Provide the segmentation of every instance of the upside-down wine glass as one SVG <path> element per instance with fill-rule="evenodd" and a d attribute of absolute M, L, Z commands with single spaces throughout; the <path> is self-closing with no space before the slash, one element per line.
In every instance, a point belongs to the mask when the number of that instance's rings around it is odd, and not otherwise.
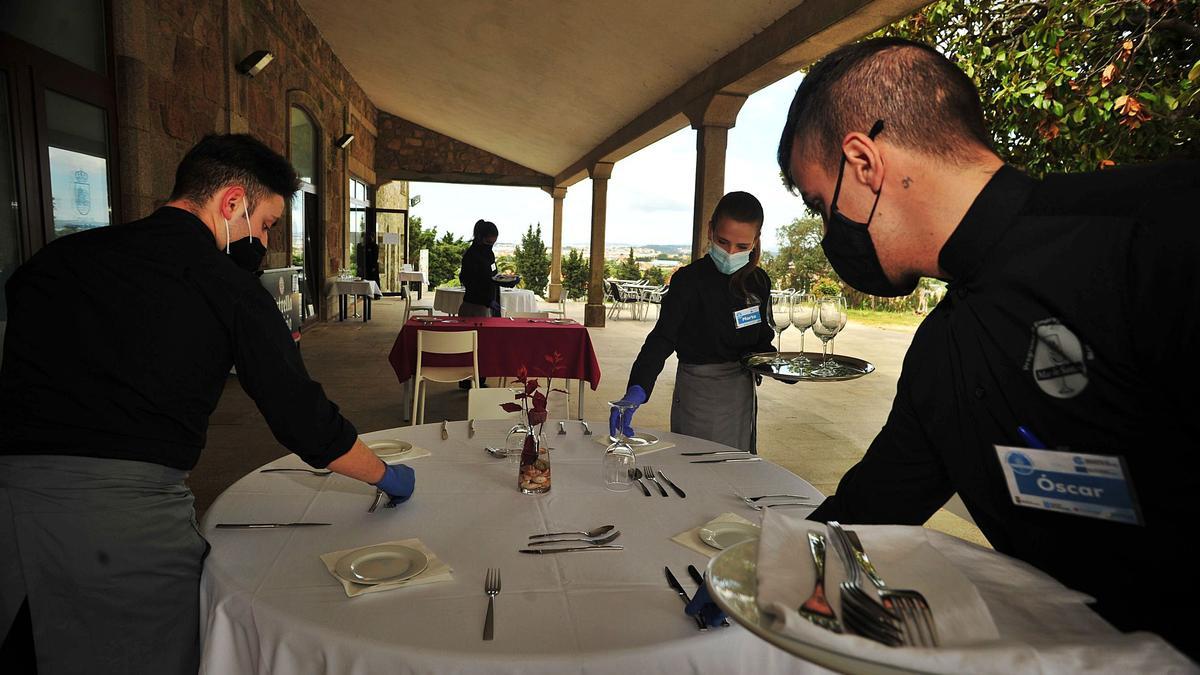
<path fill-rule="evenodd" d="M 632 488 L 632 480 L 630 474 L 636 463 L 636 457 L 632 448 L 629 443 L 625 433 L 625 421 L 630 411 L 637 407 L 632 402 L 622 401 L 610 401 L 609 405 L 618 411 L 617 437 L 607 448 L 603 456 L 603 475 L 606 488 L 611 491 L 620 492 L 627 491 Z"/>
<path fill-rule="evenodd" d="M 836 375 L 837 371 L 829 353 L 828 344 L 845 325 L 846 317 L 845 301 L 842 296 L 835 297 L 824 297 L 818 300 L 813 311 L 814 321 L 812 327 L 813 332 L 822 342 L 822 363 L 812 374 L 820 377 L 832 377 Z"/>

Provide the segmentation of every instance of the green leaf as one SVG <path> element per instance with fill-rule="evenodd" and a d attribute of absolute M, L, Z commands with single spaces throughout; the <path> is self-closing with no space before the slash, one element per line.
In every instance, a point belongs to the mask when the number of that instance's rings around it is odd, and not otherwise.
<path fill-rule="evenodd" d="M 1086 113 L 1085 109 L 1082 107 L 1077 107 L 1072 115 L 1072 119 L 1077 123 L 1083 123 Z"/>
<path fill-rule="evenodd" d="M 1138 97 L 1150 103 L 1157 103 L 1159 99 L 1158 96 L 1150 92 L 1139 92 Z"/>
<path fill-rule="evenodd" d="M 1062 117 L 1064 114 L 1064 106 L 1059 101 L 1054 101 L 1052 105 L 1055 116 Z"/>
<path fill-rule="evenodd" d="M 1163 100 L 1166 104 L 1169 110 L 1176 110 L 1178 107 L 1178 100 L 1173 96 L 1169 94 L 1163 94 Z"/>
<path fill-rule="evenodd" d="M 1188 81 L 1191 82 L 1197 81 L 1200 77 L 1200 61 L 1197 61 L 1193 66 L 1189 72 L 1187 76 Z"/>

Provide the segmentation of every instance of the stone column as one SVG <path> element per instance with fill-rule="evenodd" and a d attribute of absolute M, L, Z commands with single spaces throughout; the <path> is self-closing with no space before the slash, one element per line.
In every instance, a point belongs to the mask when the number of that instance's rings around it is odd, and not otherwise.
<path fill-rule="evenodd" d="M 550 280 L 547 300 L 557 303 L 562 296 L 562 219 L 564 200 L 567 188 L 563 187 L 541 188 L 553 197 L 553 219 Z"/>
<path fill-rule="evenodd" d="M 600 161 L 587 170 L 593 186 L 591 217 L 590 270 L 587 303 L 585 307 L 585 327 L 601 327 L 605 326 L 606 310 L 604 303 L 604 287 L 605 237 L 607 182 L 611 175 L 614 163 Z"/>
<path fill-rule="evenodd" d="M 703 97 L 685 111 L 697 135 L 696 181 L 695 186 L 692 249 L 692 261 L 697 260 L 706 253 L 708 235 L 707 230 L 709 219 L 716 205 L 724 194 L 725 174 L 725 164 L 728 130 L 734 126 L 738 112 L 747 99 L 744 95 L 721 93 L 715 93 Z"/>

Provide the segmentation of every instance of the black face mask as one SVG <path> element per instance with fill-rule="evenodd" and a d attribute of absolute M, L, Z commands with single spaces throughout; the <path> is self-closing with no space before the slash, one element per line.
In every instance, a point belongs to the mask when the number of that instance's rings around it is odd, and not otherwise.
<path fill-rule="evenodd" d="M 231 243 L 229 247 L 229 255 L 237 266 L 253 274 L 258 272 L 266 253 L 266 248 L 257 238 L 247 237 Z"/>
<path fill-rule="evenodd" d="M 237 266 L 251 273 L 257 274 L 264 258 L 266 253 L 266 248 L 258 239 L 252 236 L 250 228 L 250 219 L 248 209 L 248 204 L 244 203 L 244 214 L 247 224 L 247 237 L 229 243 L 229 222 L 225 221 L 227 241 L 227 253 Z"/>
<path fill-rule="evenodd" d="M 917 282 L 913 281 L 911 285 L 899 286 L 892 283 L 883 271 L 868 229 L 881 193 L 877 193 L 867 223 L 862 223 L 851 220 L 839 211 L 836 206 L 844 173 L 847 158 L 843 155 L 831 204 L 826 233 L 821 244 L 827 258 L 839 276 L 852 287 L 866 294 L 887 297 L 906 296 L 915 290 Z M 871 128 L 868 137 L 872 139 L 883 129 L 883 123 L 880 119 Z"/>

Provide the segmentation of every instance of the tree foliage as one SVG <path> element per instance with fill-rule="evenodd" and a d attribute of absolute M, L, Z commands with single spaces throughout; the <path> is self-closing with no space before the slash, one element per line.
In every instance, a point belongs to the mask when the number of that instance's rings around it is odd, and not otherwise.
<path fill-rule="evenodd" d="M 814 279 L 834 274 L 820 244 L 823 233 L 822 221 L 818 218 L 808 217 L 794 219 L 791 223 L 778 229 L 777 236 L 781 246 L 774 256 L 764 258 L 762 265 L 770 277 L 774 288 L 786 289 L 809 290 Z"/>
<path fill-rule="evenodd" d="M 455 280 L 460 269 L 463 255 L 470 243 L 447 231 L 430 249 L 429 264 L 429 281 L 432 287 L 436 287 L 448 281 Z M 436 229 L 432 232 L 436 235 Z"/>
<path fill-rule="evenodd" d="M 1200 157 L 1200 0 L 1049 0 L 1018 2 L 1011 0 L 937 0 L 915 14 L 884 29 L 881 34 L 905 37 L 931 44 L 960 66 L 979 88 L 985 114 L 997 150 L 1004 159 L 1035 175 L 1061 171 L 1092 170 L 1118 164 L 1147 162 L 1173 156 Z"/>
<path fill-rule="evenodd" d="M 652 265 L 646 269 L 642 277 L 643 280 L 651 285 L 660 286 L 665 284 L 665 278 L 662 268 L 657 266 Z"/>
<path fill-rule="evenodd" d="M 642 276 L 641 270 L 636 261 L 633 248 L 631 246 L 628 256 L 619 260 L 614 267 L 613 276 L 618 279 L 625 280 L 639 280 Z"/>
<path fill-rule="evenodd" d="M 590 274 L 590 266 L 589 261 L 578 249 L 572 248 L 562 260 L 562 286 L 567 298 L 578 298 L 586 296 Z"/>
<path fill-rule="evenodd" d="M 540 223 L 536 226 L 530 225 L 513 254 L 513 259 L 517 272 L 521 277 L 521 286 L 541 296 L 545 296 L 549 280 L 550 260 L 545 243 L 542 239 Z"/>

